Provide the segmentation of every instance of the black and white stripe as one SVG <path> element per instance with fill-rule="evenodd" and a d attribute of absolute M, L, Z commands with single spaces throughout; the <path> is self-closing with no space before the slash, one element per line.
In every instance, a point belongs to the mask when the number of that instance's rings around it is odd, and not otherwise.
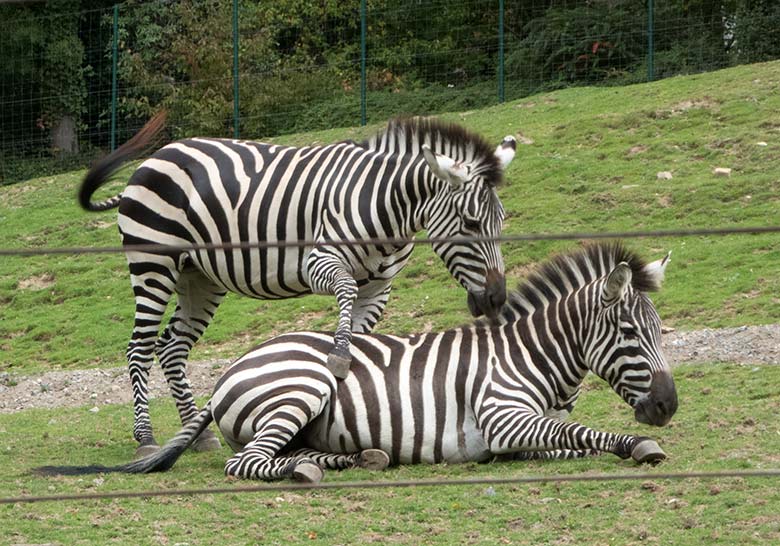
<path fill-rule="evenodd" d="M 323 243 L 343 239 L 394 238 L 411 241 L 415 233 L 425 228 L 432 237 L 497 236 L 501 234 L 504 213 L 496 192 L 505 168 L 514 155 L 515 142 L 510 136 L 495 150 L 480 137 L 454 125 L 423 119 L 394 120 L 383 132 L 360 144 L 352 142 L 298 148 L 238 140 L 199 138 L 180 140 L 160 149 L 138 167 L 120 195 L 99 203 L 89 201 L 92 195 L 123 162 L 137 154 L 163 127 L 164 118 L 156 117 L 130 142 L 91 168 L 81 188 L 80 201 L 84 209 L 96 211 L 119 205 L 118 223 L 124 245 L 155 244 L 184 246 L 193 244 L 314 240 Z M 310 293 L 335 294 L 341 313 L 327 363 L 339 378 L 349 369 L 351 332 L 370 332 L 382 315 L 393 279 L 409 260 L 413 244 L 392 245 L 289 247 L 229 250 L 127 252 L 136 307 L 134 327 L 127 354 L 134 397 L 134 436 L 142 446 L 155 446 L 148 409 L 148 374 L 156 354 L 172 391 L 183 423 L 189 422 L 197 414 L 184 368 L 190 350 L 202 335 L 228 291 L 262 299 L 288 298 Z M 468 290 L 468 303 L 474 314 L 495 315 L 505 298 L 504 268 L 499 246 L 496 242 L 442 243 L 434 248 L 454 277 Z M 162 334 L 158 335 L 163 314 L 174 292 L 177 296 L 177 308 Z M 216 439 L 206 434 L 200 444 L 213 446 Z"/>
<path fill-rule="evenodd" d="M 391 463 L 482 461 L 497 456 L 504 458 L 566 458 L 608 452 L 642 461 L 664 457 L 655 443 L 645 438 L 597 431 L 564 419 L 575 406 L 583 379 L 591 371 L 603 378 L 633 408 L 637 421 L 660 426 L 667 424 L 677 409 L 677 397 L 669 368 L 660 350 L 660 318 L 645 292 L 659 288 L 669 256 L 648 265 L 618 244 L 599 244 L 552 259 L 530 276 L 510 297 L 498 324 L 478 324 L 443 332 L 403 337 L 357 333 L 353 340 L 354 363 L 346 379 L 337 382 L 325 365 L 333 340 L 328 333 L 305 332 L 277 336 L 237 360 L 219 381 L 208 405 L 200 415 L 201 424 L 213 420 L 236 453 L 225 465 L 227 475 L 264 479 L 294 476 L 298 464 L 342 468 L 357 464 L 365 450 L 383 450 Z M 185 430 L 159 454 L 114 471 L 146 472 L 167 468 L 197 434 Z"/>

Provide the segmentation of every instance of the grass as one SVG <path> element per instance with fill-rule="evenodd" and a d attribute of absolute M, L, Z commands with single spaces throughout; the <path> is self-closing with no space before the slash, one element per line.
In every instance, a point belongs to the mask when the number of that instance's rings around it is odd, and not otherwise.
<path fill-rule="evenodd" d="M 460 487 L 450 486 L 305 492 L 278 492 L 7 505 L 0 505 L 0 522 L 10 543 L 100 544 L 364 544 L 372 542 L 410 544 L 762 544 L 780 541 L 780 491 L 774 478 L 675 481 L 658 479 L 601 483 L 578 483 Z M 675 369 L 681 407 L 670 425 L 661 430 L 634 423 L 630 409 L 602 381 L 591 378 L 572 418 L 601 430 L 656 436 L 670 458 L 656 468 L 641 467 L 608 454 L 584 460 L 396 467 L 380 473 L 357 470 L 326 473 L 326 482 L 531 476 L 561 474 L 713 471 L 777 468 L 780 457 L 780 426 L 776 418 L 780 408 L 780 367 L 754 367 L 731 365 L 688 365 Z M 52 411 L 41 410 L 0 416 L 3 460 L 0 469 L 3 496 L 154 490 L 247 485 L 226 479 L 221 470 L 230 452 L 186 453 L 170 472 L 140 476 L 114 475 L 44 478 L 27 475 L 30 468 L 45 464 L 123 463 L 135 448 L 128 436 L 132 411 L 126 406 L 105 406 L 96 414 L 84 408 Z M 175 431 L 174 403 L 166 399 L 154 403 L 163 436 L 170 437 Z"/>
<path fill-rule="evenodd" d="M 521 134 L 534 144 L 521 147 L 500 192 L 509 216 L 506 233 L 582 232 L 773 225 L 780 216 L 780 99 L 780 61 L 620 88 L 575 88 L 537 96 L 481 110 L 443 116 L 458 121 L 498 143 L 505 134 Z M 24 373 L 54 368 L 80 368 L 122 364 L 132 323 L 133 303 L 123 255 L 4 257 L 0 277 L 0 370 Z M 652 259 L 673 250 L 667 285 L 655 299 L 667 324 L 680 328 L 716 327 L 775 322 L 780 314 L 780 278 L 775 271 L 780 255 L 780 240 L 773 234 L 760 236 L 699 237 L 632 240 L 630 245 Z M 73 199 L 83 171 L 0 188 L 0 248 L 117 245 L 116 212 L 84 213 Z M 302 328 L 333 329 L 337 316 L 335 299 L 321 296 L 266 303 L 230 295 L 192 357 L 233 356 L 275 333 Z M 420 247 L 395 284 L 380 331 L 401 333 L 449 327 L 469 321 L 464 295 L 429 247 Z M 571 242 L 511 243 L 503 247 L 511 284 L 529 264 L 544 259 L 552 251 L 573 246 Z M 279 138 L 280 143 L 299 144 L 360 138 L 376 130 L 372 127 L 325 131 Z M 713 167 L 733 168 L 730 178 L 714 178 Z M 673 180 L 656 180 L 658 171 L 672 171 Z M 103 194 L 108 195 L 123 187 L 125 176 Z"/>
<path fill-rule="evenodd" d="M 461 487 L 204 496 L 0 506 L 1 542 L 76 544 L 361 544 L 370 542 L 464 544 L 762 544 L 780 541 L 779 493 L 773 478 L 566 484 L 529 486 Z M 621 88 L 563 90 L 477 111 L 446 115 L 498 143 L 505 134 L 520 134 L 534 143 L 521 147 L 500 192 L 509 216 L 506 233 L 536 233 L 777 225 L 780 208 L 780 63 L 775 62 Z M 0 263 L 0 372 L 29 373 L 55 368 L 74 369 L 122 365 L 134 309 L 123 255 L 3 257 Z M 778 468 L 779 456 L 780 367 L 708 365 L 676 368 L 681 407 L 669 428 L 650 429 L 631 421 L 630 412 L 604 384 L 591 380 L 573 418 L 597 429 L 657 436 L 670 458 L 656 470 L 668 472 Z M 133 451 L 130 407 L 116 405 L 91 413 L 87 409 L 31 410 L 0 416 L 0 484 L 2 496 L 226 486 L 221 470 L 228 453 L 185 454 L 171 472 L 156 475 L 42 479 L 25 474 L 32 467 L 45 464 L 122 463 Z M 651 259 L 673 250 L 665 288 L 653 298 L 665 323 L 682 329 L 772 323 L 780 317 L 780 241 L 776 235 L 631 240 L 629 244 Z M 0 188 L 0 248 L 117 245 L 115 213 L 87 214 L 76 207 L 74 195 L 83 171 Z M 259 340 L 290 329 L 332 329 L 337 313 L 334 299 L 320 296 L 266 303 L 230 296 L 191 358 L 234 357 Z M 380 331 L 399 333 L 442 328 L 468 322 L 464 295 L 428 247 L 421 247 L 397 280 Z M 631 463 L 607 456 L 578 461 L 397 467 L 380 475 L 357 470 L 326 475 L 328 481 L 540 475 L 594 472 L 645 472 Z M 506 244 L 503 251 L 511 284 L 529 266 L 572 242 Z M 279 143 L 302 144 L 364 137 L 376 126 L 279 137 Z M 151 403 L 160 439 L 175 434 L 177 420 L 171 399 Z M 713 177 L 714 167 L 733 168 L 730 178 Z M 658 171 L 672 171 L 672 180 L 656 180 Z"/>

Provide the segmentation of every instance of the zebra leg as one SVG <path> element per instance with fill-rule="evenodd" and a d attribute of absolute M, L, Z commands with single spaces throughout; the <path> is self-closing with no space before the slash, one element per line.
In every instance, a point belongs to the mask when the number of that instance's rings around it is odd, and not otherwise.
<path fill-rule="evenodd" d="M 493 405 L 484 409 L 479 419 L 483 434 L 491 452 L 495 455 L 524 451 L 587 450 L 612 453 L 624 459 L 631 457 L 638 463 L 657 462 L 667 457 L 656 442 L 648 438 L 597 431 L 574 422 L 564 422 L 537 414 L 525 409 L 521 410 Z"/>
<path fill-rule="evenodd" d="M 212 282 L 196 270 L 189 270 L 181 273 L 176 286 L 178 301 L 177 307 L 166 328 L 156 343 L 155 351 L 177 407 L 183 425 L 186 425 L 199 414 L 193 397 L 190 383 L 186 375 L 186 365 L 191 348 L 200 338 L 212 320 L 217 308 L 226 295 L 225 290 Z M 193 444 L 193 450 L 202 451 L 219 449 L 221 445 L 216 435 L 211 430 L 205 430 Z"/>
<path fill-rule="evenodd" d="M 327 367 L 335 377 L 342 379 L 346 377 L 351 363 L 350 347 L 352 334 L 352 309 L 357 293 L 357 284 L 352 276 L 341 270 L 334 280 L 333 289 L 339 305 L 339 322 L 334 337 L 334 346 L 328 356 Z"/>
<path fill-rule="evenodd" d="M 389 297 L 391 286 L 391 280 L 383 280 L 372 282 L 365 286 L 361 287 L 353 306 L 352 317 L 352 331 L 360 333 L 370 333 L 381 317 Z"/>
<path fill-rule="evenodd" d="M 288 456 L 310 459 L 324 469 L 340 470 L 354 468 L 362 468 L 370 470 L 383 470 L 389 466 L 390 459 L 386 452 L 378 449 L 366 449 L 359 452 L 347 454 L 328 453 L 319 451 L 309 448 L 300 448 L 289 453 Z"/>
<path fill-rule="evenodd" d="M 346 377 L 351 363 L 350 347 L 352 334 L 352 308 L 358 293 L 356 280 L 346 271 L 342 262 L 336 257 L 320 250 L 313 250 L 307 263 L 309 271 L 309 281 L 313 293 L 322 294 L 335 294 L 339 307 L 339 321 L 334 337 L 334 347 L 329 353 L 326 365 L 333 375 L 337 378 L 342 379 Z"/>
<path fill-rule="evenodd" d="M 148 383 L 149 371 L 153 363 L 155 344 L 163 314 L 174 291 L 179 274 L 173 259 L 168 256 L 132 252 L 127 255 L 131 276 L 131 282 L 135 297 L 136 308 L 132 336 L 127 348 L 127 356 L 129 372 L 133 394 L 134 414 L 134 422 L 133 435 L 139 446 L 136 451 L 136 457 L 145 456 L 159 449 L 154 437 L 149 413 L 148 396 Z"/>
<path fill-rule="evenodd" d="M 273 480 L 285 478 L 289 478 L 309 483 L 318 483 L 324 475 L 323 470 L 315 461 L 308 457 L 294 454 L 278 455 L 301 429 L 312 419 L 318 415 L 324 405 L 322 399 L 314 406 L 298 398 L 294 402 L 281 404 L 263 417 L 263 421 L 252 440 L 226 462 L 225 475 L 247 479 Z M 307 408 L 301 406 L 302 401 Z"/>
<path fill-rule="evenodd" d="M 537 460 L 570 459 L 581 458 L 601 455 L 600 451 L 588 449 L 575 450 L 569 449 L 558 449 L 560 450 L 538 451 L 521 451 L 495 456 L 493 460 L 498 461 Z"/>

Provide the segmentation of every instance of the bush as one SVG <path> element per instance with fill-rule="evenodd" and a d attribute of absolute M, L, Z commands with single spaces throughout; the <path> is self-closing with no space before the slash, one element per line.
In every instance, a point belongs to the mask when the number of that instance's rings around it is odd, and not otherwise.
<path fill-rule="evenodd" d="M 512 32 L 513 36 L 509 43 L 506 59 L 506 74 L 508 79 L 530 92 L 560 88 L 575 84 L 584 84 L 617 80 L 623 82 L 643 64 L 646 40 L 642 22 L 638 21 L 630 7 L 634 3 L 623 1 L 615 3 L 610 9 L 596 9 L 590 6 L 581 6 L 573 8 L 551 8 L 526 23 L 517 31 Z"/>

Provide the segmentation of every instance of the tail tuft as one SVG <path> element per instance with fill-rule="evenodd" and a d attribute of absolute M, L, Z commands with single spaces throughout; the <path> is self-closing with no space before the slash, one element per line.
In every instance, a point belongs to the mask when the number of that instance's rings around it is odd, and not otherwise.
<path fill-rule="evenodd" d="M 208 426 L 213 421 L 210 401 L 192 421 L 186 425 L 168 442 L 158 451 L 135 461 L 123 465 L 110 467 L 99 465 L 77 466 L 45 466 L 36 468 L 30 471 L 34 474 L 43 476 L 64 475 L 76 475 L 119 472 L 123 473 L 138 474 L 167 471 L 171 468 L 181 455 Z"/>
<path fill-rule="evenodd" d="M 149 120 L 139 132 L 112 153 L 96 162 L 85 176 L 78 194 L 78 202 L 83 209 L 94 212 L 106 210 L 118 206 L 121 194 L 99 202 L 92 202 L 91 197 L 125 162 L 135 158 L 157 141 L 165 126 L 167 115 L 166 111 L 162 110 Z"/>
<path fill-rule="evenodd" d="M 54 476 L 58 475 L 67 476 L 90 474 L 105 473 L 118 472 L 121 467 L 107 467 L 100 465 L 90 465 L 88 466 L 46 466 L 38 467 L 32 470 L 31 474 L 42 476 Z"/>

